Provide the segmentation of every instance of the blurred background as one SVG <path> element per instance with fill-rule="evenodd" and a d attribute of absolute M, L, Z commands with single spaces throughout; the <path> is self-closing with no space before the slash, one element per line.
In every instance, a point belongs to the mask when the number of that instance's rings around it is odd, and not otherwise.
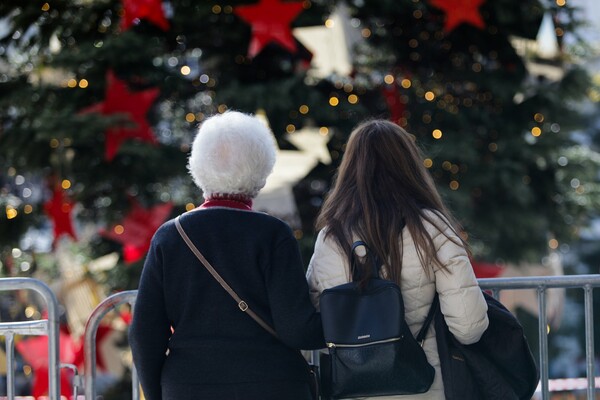
<path fill-rule="evenodd" d="M 61 361 L 82 366 L 81 343 L 85 322 L 96 305 L 112 293 L 135 288 L 153 232 L 166 220 L 202 204 L 202 196 L 187 173 L 186 161 L 197 128 L 207 116 L 233 109 L 259 115 L 274 132 L 280 149 L 275 170 L 254 206 L 284 220 L 293 228 L 307 265 L 315 238 L 314 220 L 344 151 L 344 144 L 353 127 L 365 118 L 378 117 L 394 121 L 413 135 L 426 154 L 425 162 L 450 208 L 464 226 L 464 236 L 473 249 L 473 266 L 478 277 L 598 274 L 600 261 L 600 4 L 594 0 L 232 0 L 227 2 L 180 0 L 2 0 L 0 12 L 0 277 L 31 276 L 50 284 L 62 303 Z M 585 377 L 585 363 L 582 294 L 554 290 L 549 293 L 550 378 L 555 379 Z M 106 399 L 129 399 L 131 363 L 126 333 L 131 311 L 124 307 L 108 316 L 98 335 L 99 389 Z M 47 342 L 43 338 L 17 338 L 18 394 L 39 396 L 45 392 L 43 353 Z M 0 294 L 0 322 L 39 319 L 44 315 L 44 304 L 30 292 Z M 537 352 L 537 306 L 535 292 L 503 293 L 503 302 L 518 314 Z M 555 391 L 556 398 L 577 398 L 578 392 Z M 69 395 L 68 374 L 64 373 L 63 391 Z M 0 349 L 0 374 L 5 374 L 3 356 Z M 0 396 L 6 390 L 0 378 Z"/>

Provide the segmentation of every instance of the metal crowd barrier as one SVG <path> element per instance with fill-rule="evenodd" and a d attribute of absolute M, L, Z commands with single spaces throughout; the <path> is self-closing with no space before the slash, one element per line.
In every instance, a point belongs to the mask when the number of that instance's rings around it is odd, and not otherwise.
<path fill-rule="evenodd" d="M 48 318 L 40 320 L 19 322 L 0 322 L 0 335 L 5 336 L 5 342 L 7 365 L 7 399 L 15 400 L 14 351 L 14 335 L 48 335 L 48 375 L 49 389 L 48 396 L 50 400 L 60 400 L 60 383 L 59 374 L 60 370 L 59 351 L 59 323 L 58 302 L 55 295 L 47 285 L 41 281 L 30 278 L 0 278 L 0 291 L 32 290 L 38 292 L 43 298 L 47 305 Z"/>
<path fill-rule="evenodd" d="M 482 289 L 491 289 L 495 297 L 498 297 L 500 291 L 506 289 L 537 289 L 539 319 L 538 324 L 539 346 L 540 358 L 539 362 L 540 374 L 540 381 L 542 400 L 549 400 L 548 349 L 546 304 L 546 290 L 550 288 L 579 288 L 584 290 L 585 337 L 586 359 L 587 393 L 587 400 L 595 399 L 594 347 L 593 295 L 593 287 L 600 287 L 600 275 L 571 275 L 569 276 L 527 277 L 499 278 L 478 279 L 479 284 Z"/>
<path fill-rule="evenodd" d="M 130 304 L 133 308 L 137 294 L 136 290 L 120 292 L 108 297 L 94 309 L 86 324 L 84 338 L 84 391 L 86 400 L 96 400 L 96 387 L 95 383 L 96 373 L 96 338 L 98 328 L 103 317 L 112 310 L 123 304 Z M 132 400 L 140 400 L 139 383 L 135 367 L 132 367 Z"/>
<path fill-rule="evenodd" d="M 548 349 L 546 305 L 547 305 L 546 290 L 552 288 L 582 289 L 584 294 L 585 338 L 587 387 L 587 399 L 595 399 L 593 299 L 593 288 L 600 287 L 600 275 L 575 275 L 569 276 L 494 278 L 478 280 L 482 289 L 491 290 L 497 298 L 500 291 L 510 289 L 537 289 L 539 318 L 538 327 L 540 361 L 540 389 L 542 400 L 549 400 Z M 0 290 L 32 289 L 41 292 L 48 304 L 48 320 L 36 321 L 38 325 L 21 323 L 0 323 L 0 334 L 7 336 L 7 360 L 11 366 L 13 355 L 12 335 L 27 331 L 31 334 L 42 334 L 36 332 L 48 332 L 50 361 L 49 375 L 50 389 L 50 400 L 60 400 L 58 348 L 58 335 L 57 304 L 56 299 L 48 287 L 40 281 L 26 278 L 0 278 Z M 85 360 L 85 400 L 96 400 L 95 380 L 96 376 L 96 334 L 101 320 L 110 311 L 123 304 L 128 303 L 133 307 L 138 292 L 133 290 L 118 293 L 109 297 L 96 307 L 86 324 L 84 348 Z M 137 374 L 134 367 L 132 373 L 132 400 L 139 400 L 140 396 Z M 14 377 L 11 376 L 8 381 L 12 380 L 14 386 Z M 9 400 L 14 398 L 9 394 Z"/>

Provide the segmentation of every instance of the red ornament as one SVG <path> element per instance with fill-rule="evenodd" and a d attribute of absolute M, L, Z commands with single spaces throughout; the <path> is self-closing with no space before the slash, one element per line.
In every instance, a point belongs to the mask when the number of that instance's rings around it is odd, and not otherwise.
<path fill-rule="evenodd" d="M 501 276 L 502 272 L 504 271 L 505 267 L 501 265 L 482 262 L 478 262 L 473 260 L 471 260 L 472 267 L 477 278 L 495 278 Z"/>
<path fill-rule="evenodd" d="M 100 233 L 103 237 L 123 244 L 123 254 L 125 262 L 132 263 L 137 261 L 143 258 L 149 248 L 152 237 L 155 232 L 170 214 L 174 204 L 169 202 L 145 209 L 135 202 L 133 208 L 121 223 L 108 231 L 102 230 Z"/>
<path fill-rule="evenodd" d="M 394 83 L 390 85 L 385 85 L 382 89 L 383 94 L 387 105 L 390 112 L 390 120 L 398 125 L 403 115 L 406 107 L 405 103 L 401 101 L 398 85 Z"/>
<path fill-rule="evenodd" d="M 129 119 L 133 122 L 135 126 L 123 126 L 107 129 L 106 134 L 105 155 L 106 161 L 111 161 L 116 155 L 121 144 L 128 139 L 136 139 L 154 144 L 158 143 L 146 119 L 146 114 L 160 92 L 158 88 L 154 88 L 136 92 L 130 92 L 125 83 L 118 79 L 110 71 L 107 76 L 107 85 L 105 101 L 94 105 L 83 110 L 82 113 L 97 112 L 107 115 L 123 113 L 128 115 Z"/>
<path fill-rule="evenodd" d="M 290 28 L 290 24 L 303 9 L 303 2 L 283 2 L 280 0 L 260 0 L 258 4 L 252 5 L 240 6 L 234 7 L 234 13 L 246 22 L 252 26 L 252 37 L 248 51 L 248 57 L 253 57 L 260 53 L 265 46 L 271 42 L 275 42 L 291 52 L 295 53 L 297 49 L 295 41 Z"/>
<path fill-rule="evenodd" d="M 431 5 L 442 10 L 446 13 L 446 19 L 444 29 L 446 32 L 450 32 L 462 23 L 468 23 L 480 29 L 485 29 L 485 23 L 480 13 L 479 8 L 486 0 L 429 0 Z"/>
<path fill-rule="evenodd" d="M 61 188 L 57 186 L 53 190 L 52 198 L 44 204 L 44 209 L 53 221 L 54 225 L 53 229 L 54 237 L 52 246 L 54 247 L 57 241 L 61 235 L 69 235 L 72 239 L 77 240 L 75 232 L 73 227 L 71 215 L 73 204 L 68 197 L 65 197 L 64 192 Z"/>
<path fill-rule="evenodd" d="M 15 345 L 16 350 L 20 353 L 26 363 L 30 365 L 33 371 L 33 384 L 32 393 L 33 397 L 37 398 L 48 394 L 48 336 L 38 336 L 33 338 L 19 341 Z M 59 332 L 59 359 L 61 363 L 66 363 L 73 364 L 76 360 L 76 356 L 80 346 L 74 342 L 69 334 L 61 330 Z M 60 374 L 61 395 L 71 399 L 72 393 L 72 387 L 70 381 L 72 378 L 72 370 L 62 368 Z"/>
<path fill-rule="evenodd" d="M 121 29 L 126 30 L 143 19 L 153 23 L 155 25 L 165 31 L 169 29 L 169 23 L 166 18 L 163 10 L 161 0 L 122 0 L 124 10 L 124 14 L 121 20 Z"/>

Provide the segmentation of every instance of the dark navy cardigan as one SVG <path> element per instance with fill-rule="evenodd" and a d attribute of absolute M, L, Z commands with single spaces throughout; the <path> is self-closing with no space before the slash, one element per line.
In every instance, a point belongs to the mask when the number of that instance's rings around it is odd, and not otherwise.
<path fill-rule="evenodd" d="M 173 220 L 166 222 L 155 233 L 142 273 L 129 336 L 134 362 L 147 400 L 161 399 L 161 383 L 179 385 L 232 384 L 248 382 L 301 381 L 307 379 L 306 366 L 296 349 L 315 349 L 324 347 L 320 315 L 311 304 L 297 242 L 288 226 L 276 218 L 257 212 L 216 207 L 196 210 L 181 215 L 181 224 L 193 242 L 224 279 L 250 307 L 275 329 L 280 340 L 275 339 L 251 318 L 240 310 L 235 302 L 196 258 L 178 234 Z"/>

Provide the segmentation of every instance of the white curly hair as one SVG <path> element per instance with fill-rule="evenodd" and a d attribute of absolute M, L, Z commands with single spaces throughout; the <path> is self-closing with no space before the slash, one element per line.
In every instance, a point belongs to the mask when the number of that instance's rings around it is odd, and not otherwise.
<path fill-rule="evenodd" d="M 264 123 L 254 116 L 235 111 L 228 111 L 222 114 L 215 115 L 207 119 L 202 123 L 194 140 L 188 163 L 188 169 L 195 183 L 203 192 L 204 199 L 216 194 L 233 194 L 254 198 L 263 187 L 274 166 L 276 157 L 276 144 L 272 132 Z"/>

